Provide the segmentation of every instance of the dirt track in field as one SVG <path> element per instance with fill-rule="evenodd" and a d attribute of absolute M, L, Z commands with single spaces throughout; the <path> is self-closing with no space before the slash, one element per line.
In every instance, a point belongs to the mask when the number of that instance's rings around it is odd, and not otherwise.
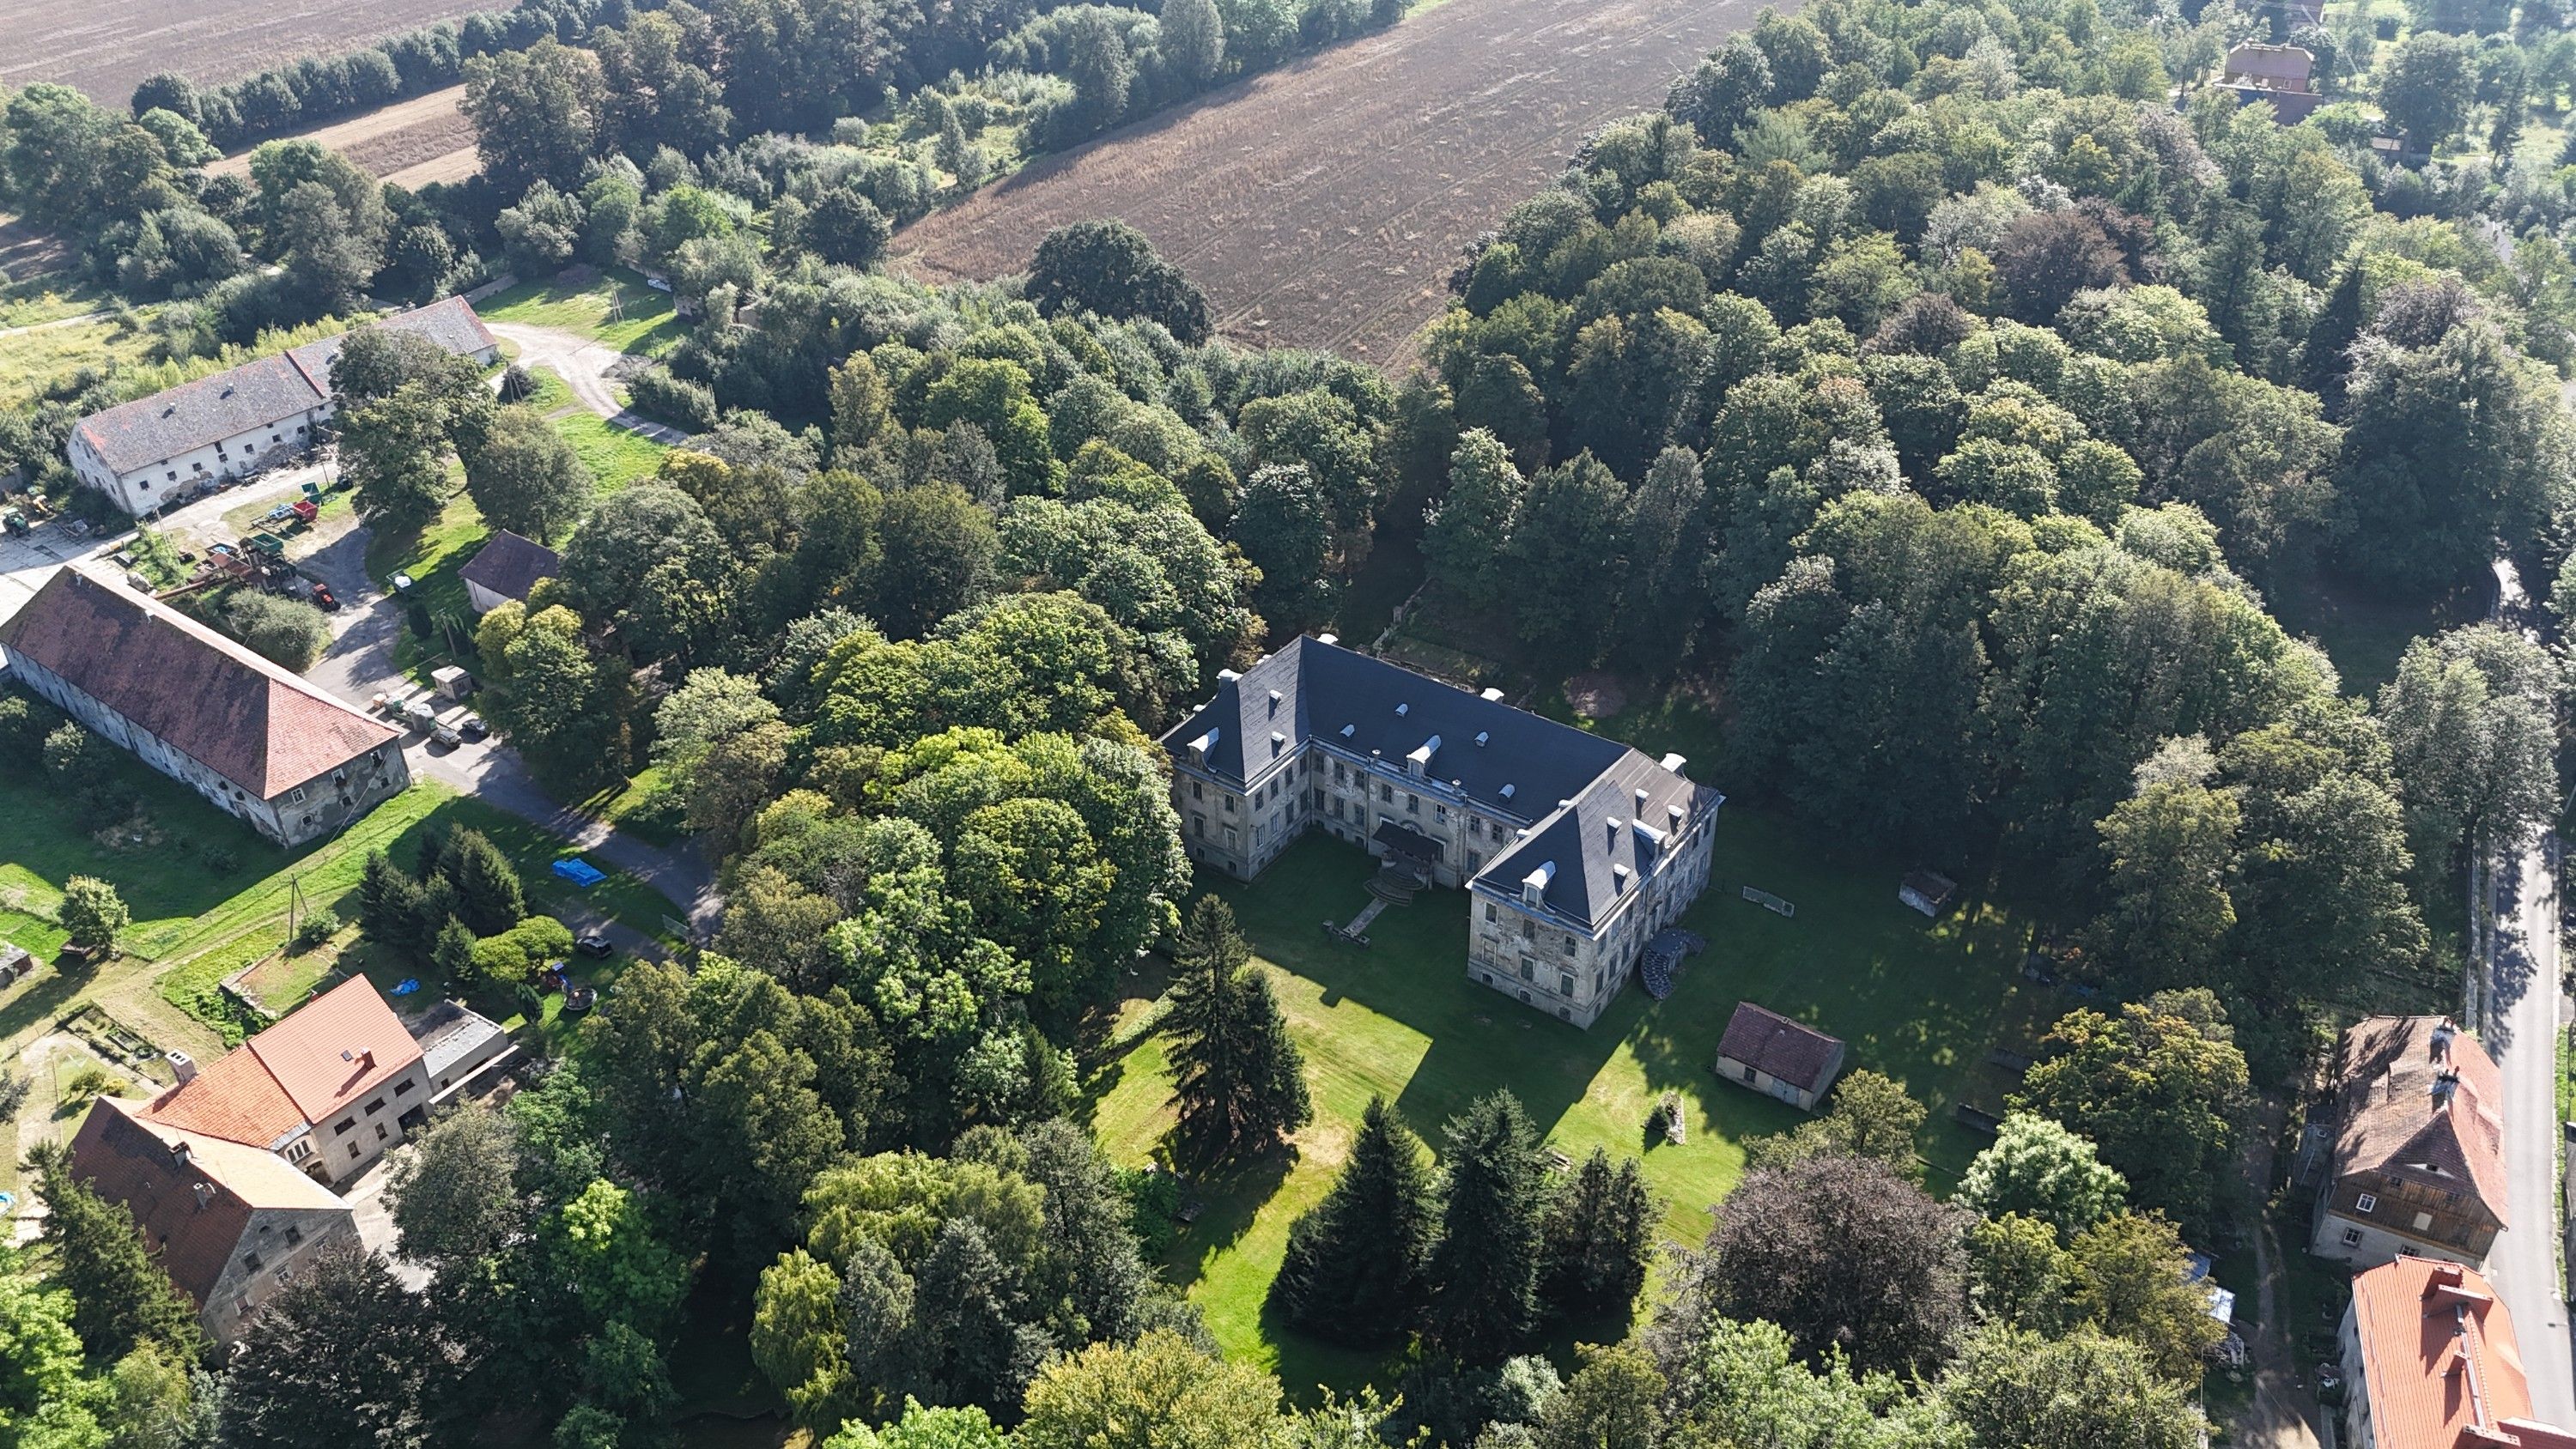
<path fill-rule="evenodd" d="M 1451 0 L 1388 31 L 1238 84 L 1039 164 L 897 234 L 897 263 L 924 279 L 987 278 L 1023 269 L 1045 231 L 1070 221 L 1116 215 L 1139 227 L 1208 291 L 1222 330 L 1242 340 L 1329 348 L 1395 368 L 1410 358 L 1412 338 L 1436 314 L 1462 247 L 1559 172 L 1585 137 L 1605 121 L 1659 105 L 1675 76 L 1754 18 L 1761 0 Z"/>
<path fill-rule="evenodd" d="M 16 88 L 36 80 L 73 84 L 102 105 L 123 108 L 140 80 L 163 70 L 177 71 L 202 85 L 228 82 L 308 54 L 337 54 L 412 28 L 493 6 L 476 0 L 0 0 L 0 83 Z"/>
<path fill-rule="evenodd" d="M 294 134 L 339 152 L 370 175 L 383 179 L 450 166 L 461 155 L 464 170 L 457 175 L 470 174 L 476 163 L 473 127 L 459 109 L 465 89 L 459 84 L 339 122 Z M 207 168 L 211 173 L 248 172 L 250 154 L 246 151 L 213 163 Z"/>

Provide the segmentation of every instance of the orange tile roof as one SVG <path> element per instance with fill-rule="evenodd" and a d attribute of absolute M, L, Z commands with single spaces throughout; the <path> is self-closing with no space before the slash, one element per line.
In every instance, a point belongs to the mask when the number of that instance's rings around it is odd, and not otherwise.
<path fill-rule="evenodd" d="M 320 1125 L 357 1097 L 392 1079 L 421 1057 L 420 1048 L 372 984 L 362 976 L 357 976 L 312 1000 L 270 1028 L 248 1039 L 242 1050 L 256 1057 L 308 1122 Z"/>
<path fill-rule="evenodd" d="M 139 1110 L 146 1119 L 175 1128 L 261 1148 L 272 1148 L 307 1125 L 308 1121 L 266 1068 L 246 1049 L 238 1049 L 203 1067 L 195 1078 L 169 1089 Z"/>
<path fill-rule="evenodd" d="M 180 612 L 138 592 L 110 571 L 79 561 L 60 570 L 15 614 L 0 623 L 0 648 L 30 660 L 263 801 L 324 777 L 352 759 L 399 742 L 400 732 L 322 693 L 308 682 Z"/>
<path fill-rule="evenodd" d="M 2506 1225 L 2501 1074 L 2474 1037 L 2454 1030 L 2445 1036 L 2446 1017 L 2386 1017 L 2367 1018 L 2347 1031 L 2340 1048 L 2337 1139 L 2332 1163 L 2335 1176 L 2373 1170 L 2451 1191 L 2466 1191 L 2498 1226 Z M 2445 1072 L 2457 1074 L 2446 1092 L 2434 1090 Z"/>
<path fill-rule="evenodd" d="M 2384 1449 L 2461 1449 L 2470 1445 L 2522 1446 L 2526 1449 L 2560 1449 L 2570 1441 L 2563 1431 L 2536 1424 L 2511 1318 L 2486 1279 L 2474 1270 L 2423 1258 L 2402 1257 L 2357 1276 L 2353 1282 L 2353 1311 L 2376 1442 Z"/>

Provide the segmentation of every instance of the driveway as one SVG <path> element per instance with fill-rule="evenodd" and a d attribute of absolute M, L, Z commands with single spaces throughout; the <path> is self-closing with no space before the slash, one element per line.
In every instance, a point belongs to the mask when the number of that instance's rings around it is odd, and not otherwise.
<path fill-rule="evenodd" d="M 613 368 L 636 359 L 580 333 L 526 324 L 486 320 L 494 336 L 517 347 L 516 363 L 529 368 L 546 367 L 562 377 L 578 401 L 591 412 L 617 426 L 665 445 L 685 443 L 690 435 L 627 410 L 610 375 Z"/>

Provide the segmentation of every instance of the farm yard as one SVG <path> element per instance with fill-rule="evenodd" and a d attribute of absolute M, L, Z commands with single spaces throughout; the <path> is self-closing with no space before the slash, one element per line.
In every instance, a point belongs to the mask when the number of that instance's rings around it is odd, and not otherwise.
<path fill-rule="evenodd" d="M 1025 170 L 898 233 L 892 250 L 898 264 L 927 281 L 991 277 L 1024 269 L 1045 232 L 1072 221 L 1115 215 L 1135 225 L 1208 292 L 1221 331 L 1247 342 L 1335 349 L 1392 369 L 1410 359 L 1410 339 L 1436 311 L 1461 247 L 1558 172 L 1585 136 L 1609 118 L 1659 105 L 1680 64 L 1751 24 L 1760 0 L 1611 0 L 1574 7 L 1557 0 L 1449 0 L 1394 27 L 1211 94 Z"/>
<path fill-rule="evenodd" d="M 164 70 L 179 71 L 200 85 L 225 83 L 305 54 L 333 54 L 479 8 L 472 0 L 370 0 L 363 7 L 323 0 L 90 0 L 75 6 L 60 0 L 0 0 L 0 83 L 17 88 L 35 80 L 69 83 L 104 105 L 122 110 L 139 81 Z"/>

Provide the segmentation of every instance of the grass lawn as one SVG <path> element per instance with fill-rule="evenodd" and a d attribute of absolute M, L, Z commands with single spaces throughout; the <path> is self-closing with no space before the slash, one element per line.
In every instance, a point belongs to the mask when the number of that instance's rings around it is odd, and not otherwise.
<path fill-rule="evenodd" d="M 1962 1099 L 1995 1108 L 2008 1085 L 1983 1064 L 1994 1045 L 2022 1045 L 2068 1004 L 2027 985 L 2016 972 L 2024 935 L 1997 912 L 1973 900 L 1932 924 L 1895 902 L 1896 867 L 1850 871 L 1770 819 L 1733 809 L 1720 820 L 1711 886 L 1685 922 L 1711 942 L 1661 1004 L 1633 987 L 1588 1031 L 1549 1019 L 1464 978 L 1465 895 L 1441 890 L 1378 918 L 1367 949 L 1324 936 L 1318 923 L 1356 911 L 1373 865 L 1361 851 L 1318 835 L 1299 843 L 1252 884 L 1202 879 L 1234 905 L 1261 959 L 1277 971 L 1281 1002 L 1305 1056 L 1317 1117 L 1283 1158 L 1192 1186 L 1206 1210 L 1181 1233 L 1166 1261 L 1228 1353 L 1275 1369 L 1294 1392 L 1321 1382 L 1347 1389 L 1372 1378 L 1374 1360 L 1302 1341 L 1263 1314 L 1290 1222 L 1325 1193 L 1370 1095 L 1385 1095 L 1429 1141 L 1477 1095 L 1509 1086 L 1561 1152 L 1639 1155 L 1665 1207 L 1664 1235 L 1688 1243 L 1705 1236 L 1708 1208 L 1740 1178 L 1747 1139 L 1789 1129 L 1803 1118 L 1789 1107 L 1717 1081 L 1710 1068 L 1734 1002 L 1747 997 L 1817 1024 L 1851 1044 L 1849 1064 L 1893 1075 L 1932 1111 L 1920 1145 L 1938 1187 L 1953 1181 L 1980 1145 L 1949 1114 Z M 1110 1156 L 1128 1166 L 1153 1158 L 1171 1125 L 1164 1042 L 1149 1035 L 1093 1073 L 1094 1124 Z M 1656 1097 L 1679 1091 L 1689 1115 L 1687 1145 L 1648 1145 L 1642 1127 Z M 1739 899 L 1748 882 L 1796 901 L 1799 915 L 1786 920 Z"/>
<path fill-rule="evenodd" d="M 417 530 L 382 529 L 371 536 L 365 564 L 376 585 L 390 592 L 392 575 L 403 572 L 413 579 L 411 597 L 426 605 L 433 620 L 455 620 L 470 634 L 475 619 L 461 571 L 490 533 L 469 497 L 461 489 L 448 499 L 439 516 Z M 410 629 L 408 618 L 395 643 L 397 665 L 426 687 L 429 669 L 444 657 L 445 641 L 436 637 L 424 639 Z"/>
<path fill-rule="evenodd" d="M 2415 638 L 2485 618 L 2490 584 L 2484 575 L 2470 580 L 2449 595 L 2427 599 L 2398 596 L 2356 581 L 2314 572 L 2280 581 L 2269 593 L 2272 613 L 2291 634 L 2316 639 L 2341 674 L 2343 693 L 2371 696 L 2394 676 L 2400 656 Z"/>
<path fill-rule="evenodd" d="M 620 787 L 601 791 L 579 804 L 581 812 L 611 824 L 618 832 L 666 849 L 678 844 L 688 836 L 681 797 L 669 787 L 657 767 L 648 766 Z"/>
<path fill-rule="evenodd" d="M 640 274 L 624 269 L 612 269 L 573 284 L 557 279 L 519 283 L 477 304 L 477 312 L 487 320 L 529 324 L 583 333 L 628 354 L 655 354 L 675 344 L 687 331 L 668 294 L 651 289 Z"/>
<path fill-rule="evenodd" d="M 669 447 L 618 427 L 584 409 L 553 420 L 553 425 L 591 474 L 597 491 L 604 495 L 655 475 Z"/>
<path fill-rule="evenodd" d="M 539 366 L 527 369 L 531 384 L 531 391 L 518 405 L 528 407 L 542 415 L 575 405 L 577 401 L 569 386 L 554 369 Z"/>

